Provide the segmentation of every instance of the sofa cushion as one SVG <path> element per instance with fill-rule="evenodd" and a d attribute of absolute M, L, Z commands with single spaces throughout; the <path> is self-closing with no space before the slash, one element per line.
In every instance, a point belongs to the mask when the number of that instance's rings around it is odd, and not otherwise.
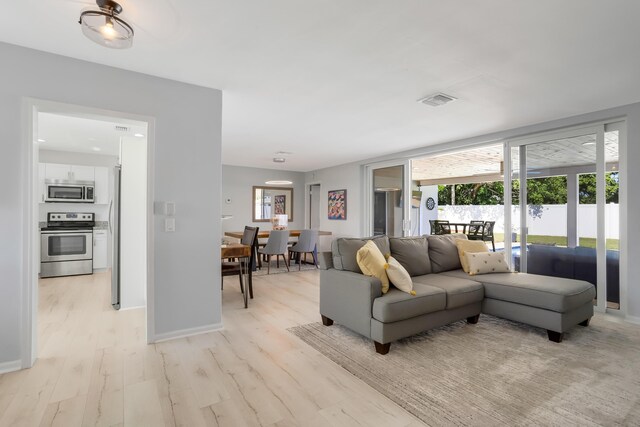
<path fill-rule="evenodd" d="M 427 237 L 409 237 L 397 238 L 393 237 L 389 239 L 391 255 L 406 269 L 410 276 L 417 276 L 431 273 L 431 264 L 428 252 L 428 244 Z"/>
<path fill-rule="evenodd" d="M 465 256 L 469 271 L 467 271 L 470 276 L 495 273 L 510 273 L 511 270 L 506 260 L 503 252 L 486 252 L 480 253 L 466 252 Z"/>
<path fill-rule="evenodd" d="M 358 250 L 369 240 L 373 240 L 384 256 L 390 253 L 389 240 L 386 235 L 384 235 L 366 238 L 341 238 L 335 239 L 332 243 L 332 247 L 333 267 L 338 270 L 345 270 L 360 273 L 362 272 L 357 263 L 356 255 Z"/>
<path fill-rule="evenodd" d="M 445 291 L 447 298 L 446 305 L 446 309 L 451 309 L 482 301 L 484 297 L 484 288 L 482 284 L 476 281 L 465 278 L 460 278 L 436 274 L 413 277 L 414 282 L 440 288 Z"/>
<path fill-rule="evenodd" d="M 382 293 L 386 293 L 389 289 L 389 280 L 386 271 L 388 267 L 387 261 L 377 246 L 373 241 L 367 241 L 364 246 L 357 251 L 357 263 L 361 270 L 363 275 L 374 277 L 380 280 L 382 287 Z"/>
<path fill-rule="evenodd" d="M 413 291 L 413 283 L 411 277 L 404 267 L 392 256 L 389 256 L 387 260 L 388 267 L 386 271 L 389 280 L 391 284 L 392 284 L 401 291 L 415 295 L 415 291 Z"/>
<path fill-rule="evenodd" d="M 488 252 L 488 248 L 484 241 L 478 240 L 471 240 L 457 239 L 455 243 L 458 250 L 458 255 L 460 259 L 462 269 L 468 273 L 469 271 L 469 266 L 467 261 L 466 254 L 469 253 Z"/>
<path fill-rule="evenodd" d="M 448 235 L 434 235 L 428 236 L 428 248 L 429 258 L 431 263 L 432 273 L 437 273 L 445 271 L 460 269 L 461 265 L 456 244 L 455 243 L 456 239 L 467 239 L 467 236 L 463 234 L 450 234 Z"/>
<path fill-rule="evenodd" d="M 593 300 L 596 294 L 594 285 L 584 281 L 523 273 L 502 273 L 476 276 L 473 279 L 483 284 L 485 289 L 485 298 L 489 298 L 512 302 L 562 313 L 575 309 Z M 461 278 L 470 277 L 461 270 L 440 273 L 444 275 Z"/>
<path fill-rule="evenodd" d="M 438 311 L 444 310 L 446 305 L 446 293 L 440 288 L 418 283 L 414 283 L 413 288 L 417 295 L 413 296 L 394 288 L 390 289 L 387 293 L 375 299 L 373 303 L 372 316 L 377 320 L 384 323 L 395 322 Z"/>

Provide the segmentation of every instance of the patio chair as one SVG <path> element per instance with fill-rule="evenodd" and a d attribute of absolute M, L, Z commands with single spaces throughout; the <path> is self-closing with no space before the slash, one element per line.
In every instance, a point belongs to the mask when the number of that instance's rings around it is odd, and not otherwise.
<path fill-rule="evenodd" d="M 314 264 L 317 268 L 318 266 L 316 254 L 316 247 L 318 239 L 318 230 L 303 230 L 300 234 L 297 243 L 290 248 L 289 249 L 290 254 L 289 259 L 291 259 L 291 254 L 294 253 L 296 254 L 296 259 L 299 266 L 299 270 L 301 269 L 302 259 L 302 254 L 304 254 L 304 262 L 306 262 L 307 253 L 311 253 L 314 261 Z"/>
<path fill-rule="evenodd" d="M 466 237 L 470 240 L 481 240 L 486 242 L 491 241 L 493 250 L 495 253 L 495 243 L 493 230 L 495 225 L 495 221 L 487 221 L 482 224 L 469 224 L 469 231 Z"/>
<path fill-rule="evenodd" d="M 247 245 L 251 246 L 251 256 L 249 260 L 249 273 L 247 286 L 250 298 L 253 298 L 252 279 L 252 271 L 254 270 L 256 261 L 257 239 L 259 228 L 257 227 L 253 227 L 245 226 L 241 243 Z M 221 267 L 221 289 L 223 289 L 224 279 L 225 276 L 239 275 L 241 293 L 245 292 L 243 284 L 243 280 L 241 267 L 241 263 L 245 263 L 246 261 L 241 260 L 238 262 L 222 262 Z"/>
<path fill-rule="evenodd" d="M 448 220 L 434 220 L 433 223 L 432 234 L 439 234 L 437 235 L 447 234 L 451 234 L 451 228 Z M 435 228 L 435 233 L 433 231 Z"/>

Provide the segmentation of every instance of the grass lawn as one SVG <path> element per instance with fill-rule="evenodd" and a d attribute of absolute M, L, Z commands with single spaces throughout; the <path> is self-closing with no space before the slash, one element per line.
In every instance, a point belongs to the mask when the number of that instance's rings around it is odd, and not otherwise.
<path fill-rule="evenodd" d="M 567 246 L 567 238 L 562 236 L 528 235 L 528 243 L 539 244 L 545 244 L 549 245 L 554 244 L 557 246 Z M 579 246 L 594 248 L 596 247 L 596 238 L 579 238 Z M 611 250 L 619 250 L 619 239 L 606 239 L 606 249 Z M 504 233 L 494 233 L 496 242 L 504 242 Z M 520 239 L 518 234 L 517 240 L 519 243 Z"/>

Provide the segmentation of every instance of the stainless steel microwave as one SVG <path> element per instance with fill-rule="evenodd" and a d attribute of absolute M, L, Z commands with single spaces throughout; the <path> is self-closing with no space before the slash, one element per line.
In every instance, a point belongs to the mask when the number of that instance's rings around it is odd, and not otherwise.
<path fill-rule="evenodd" d="M 44 202 L 49 202 L 94 203 L 95 189 L 94 182 L 88 181 L 73 181 L 47 180 L 45 183 Z"/>

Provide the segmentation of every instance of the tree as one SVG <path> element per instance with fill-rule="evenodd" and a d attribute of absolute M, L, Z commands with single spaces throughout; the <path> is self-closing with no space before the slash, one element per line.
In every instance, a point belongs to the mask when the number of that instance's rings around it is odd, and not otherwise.
<path fill-rule="evenodd" d="M 567 204 L 567 176 L 552 176 L 541 178 L 528 178 L 527 183 L 527 204 L 536 206 L 551 204 Z M 504 204 L 504 186 L 502 181 L 466 184 L 453 184 L 456 205 L 497 205 Z M 579 204 L 596 204 L 596 183 L 595 174 L 580 174 L 579 179 Z M 619 193 L 619 176 L 617 172 L 606 173 L 606 203 L 618 203 Z M 451 205 L 452 185 L 440 185 L 438 189 L 438 201 L 440 205 Z M 512 204 L 519 205 L 519 180 L 512 180 Z"/>

